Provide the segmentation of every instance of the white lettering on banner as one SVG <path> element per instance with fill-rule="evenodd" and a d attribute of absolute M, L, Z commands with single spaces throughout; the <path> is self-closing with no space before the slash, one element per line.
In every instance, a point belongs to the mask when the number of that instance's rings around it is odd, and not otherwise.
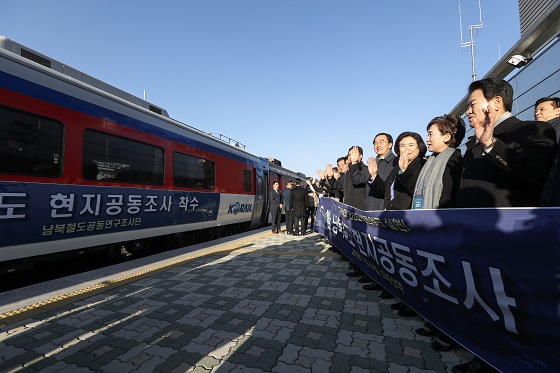
<path fill-rule="evenodd" d="M 149 200 L 148 201 L 145 205 L 147 208 L 143 211 L 146 212 L 157 212 L 157 203 L 156 201 L 158 197 L 156 196 L 151 196 L 149 195 L 145 197 Z"/>
<path fill-rule="evenodd" d="M 417 272 L 417 269 L 411 257 L 404 254 L 405 253 L 410 254 L 410 248 L 404 245 L 396 243 L 391 243 L 391 247 L 395 256 L 397 263 L 401 265 L 399 269 L 399 275 L 409 286 L 416 287 L 418 286 L 418 281 L 415 272 Z"/>
<path fill-rule="evenodd" d="M 85 212 L 89 212 L 92 215 L 97 216 L 99 215 L 101 200 L 101 194 L 83 194 L 82 197 L 86 200 L 84 206 L 84 208 L 78 213 L 82 216 Z M 95 207 L 91 208 L 92 202 L 93 199 L 95 202 Z"/>
<path fill-rule="evenodd" d="M 457 299 L 447 294 L 442 291 L 440 286 L 440 282 L 444 284 L 447 288 L 451 288 L 451 283 L 443 277 L 437 268 L 435 262 L 445 263 L 445 259 L 443 256 L 434 254 L 420 250 L 416 250 L 417 255 L 421 256 L 426 258 L 428 262 L 425 269 L 420 272 L 426 277 L 427 277 L 433 274 L 436 276 L 432 280 L 433 288 L 426 285 L 423 286 L 425 290 L 446 300 L 452 303 L 457 304 L 459 303 Z"/>
<path fill-rule="evenodd" d="M 515 298 L 507 294 L 501 270 L 497 268 L 487 267 L 495 299 L 483 299 L 486 293 L 479 292 L 470 262 L 461 261 L 465 284 L 465 290 L 464 301 L 460 300 L 452 283 L 443 276 L 439 269 L 449 269 L 444 256 L 420 250 L 375 236 L 371 235 L 352 226 L 352 221 L 361 221 L 378 227 L 407 232 L 411 232 L 403 219 L 384 219 L 377 221 L 373 218 L 339 207 L 334 211 L 322 208 L 321 213 L 324 218 L 326 229 L 336 236 L 345 240 L 352 255 L 397 289 L 404 293 L 405 289 L 394 275 L 397 271 L 401 279 L 410 287 L 417 287 L 421 282 L 425 291 L 456 305 L 461 304 L 470 310 L 478 303 L 494 322 L 503 319 L 503 328 L 512 333 L 519 334 L 513 310 L 518 304 Z M 419 275 L 423 276 L 423 281 L 418 279 Z"/>
<path fill-rule="evenodd" d="M 393 262 L 393 257 L 389 249 L 387 244 L 387 240 L 379 238 L 374 236 L 374 240 L 373 241 L 374 247 L 379 254 L 381 254 L 381 259 L 380 257 L 381 264 L 384 269 L 391 274 L 395 274 L 395 265 Z"/>
<path fill-rule="evenodd" d="M 49 225 L 43 225 L 42 234 L 44 236 L 50 236 L 54 234 L 73 234 L 77 232 L 112 229 L 120 227 L 136 226 L 140 226 L 142 222 L 142 218 L 122 218 L 124 219 L 102 220 L 76 223 L 72 223 Z"/>
<path fill-rule="evenodd" d="M 179 208 L 185 210 L 183 211 L 187 211 L 188 207 L 188 205 L 189 201 L 188 196 L 180 196 L 179 201 Z"/>
<path fill-rule="evenodd" d="M 363 247 L 363 245 L 361 241 L 361 236 L 359 231 L 353 228 L 351 228 L 352 241 L 351 239 L 349 242 L 349 244 L 354 248 L 355 248 L 357 244 L 359 248 L 362 247 Z"/>
<path fill-rule="evenodd" d="M 509 306 L 516 306 L 516 302 L 514 298 L 506 296 L 503 282 L 500 270 L 495 268 L 490 267 L 489 269 L 497 302 L 504 318 L 504 325 L 508 331 L 518 334 L 514 318 L 509 309 Z M 475 299 L 488 314 L 494 322 L 495 321 L 499 320 L 499 316 L 488 306 L 477 292 L 474 279 L 470 263 L 462 261 L 462 262 L 466 283 L 466 298 L 463 304 L 469 309 L 473 308 Z"/>
<path fill-rule="evenodd" d="M 193 198 L 190 202 L 193 212 L 197 206 L 198 208 L 199 203 L 197 199 L 195 198 L 197 197 L 193 197 Z"/>
<path fill-rule="evenodd" d="M 13 198 L 24 198 L 28 195 L 25 193 L 0 193 L 0 219 L 21 219 L 26 217 L 26 214 L 16 214 L 15 211 L 17 209 L 21 209 L 26 207 L 26 203 L 8 203 L 7 200 Z"/>
<path fill-rule="evenodd" d="M 172 197 L 170 196 L 163 196 L 163 201 L 161 206 L 159 210 L 161 211 L 165 211 L 169 212 L 171 211 L 172 201 Z"/>
<path fill-rule="evenodd" d="M 501 272 L 499 269 L 490 267 L 489 268 L 492 280 L 494 292 L 496 296 L 498 305 L 504 317 L 504 323 L 507 330 L 514 333 L 519 334 L 516 327 L 514 318 L 511 312 L 510 307 L 516 307 L 516 303 L 515 299 L 507 296 L 506 297 L 504 283 L 501 276 Z"/>
<path fill-rule="evenodd" d="M 366 234 L 365 232 L 362 232 L 362 235 L 366 238 L 365 241 L 367 245 L 367 251 L 364 255 L 372 259 L 375 264 L 380 265 L 378 257 L 377 252 L 374 245 L 373 240 L 370 234 Z M 374 239 L 376 238 L 375 236 Z"/>
<path fill-rule="evenodd" d="M 73 212 L 75 193 L 66 194 L 58 193 L 50 196 L 51 198 L 50 204 L 51 208 L 51 217 L 53 218 L 72 217 Z"/>
<path fill-rule="evenodd" d="M 380 218 L 363 215 L 356 212 L 353 212 L 342 207 L 337 207 L 340 216 L 350 220 L 363 222 L 370 225 L 382 228 L 387 228 L 404 232 L 408 232 L 412 231 L 408 227 L 403 219 L 394 218 L 388 219 L 384 219 L 382 223 Z M 327 209 L 327 213 L 331 212 Z"/>
<path fill-rule="evenodd" d="M 107 196 L 108 200 L 106 204 L 107 208 L 106 209 L 106 214 L 112 216 L 120 214 L 122 210 L 123 202 L 123 195 L 111 195 L 111 194 Z"/>
<path fill-rule="evenodd" d="M 392 218 L 390 219 L 384 219 L 384 221 L 385 225 L 394 230 L 397 230 L 405 232 L 410 232 L 410 230 L 406 225 L 403 219 Z"/>
<path fill-rule="evenodd" d="M 128 214 L 129 214 L 133 215 L 138 213 L 141 211 L 142 197 L 141 195 L 129 195 L 128 197 L 128 201 L 127 206 L 128 206 L 127 210 Z"/>

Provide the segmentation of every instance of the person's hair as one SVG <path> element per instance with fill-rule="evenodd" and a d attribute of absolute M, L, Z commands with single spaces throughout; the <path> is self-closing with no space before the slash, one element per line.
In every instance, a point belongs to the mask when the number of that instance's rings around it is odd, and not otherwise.
<path fill-rule="evenodd" d="M 338 162 L 343 161 L 345 161 L 347 157 L 348 156 L 343 156 L 338 158 L 336 163 L 338 164 Z"/>
<path fill-rule="evenodd" d="M 334 172 L 338 172 L 338 168 L 336 167 L 332 167 L 332 171 Z"/>
<path fill-rule="evenodd" d="M 396 139 L 394 148 L 397 156 L 400 156 L 400 143 L 404 138 L 408 137 L 412 137 L 417 143 L 419 150 L 419 157 L 422 158 L 424 157 L 427 151 L 427 147 L 422 138 L 418 133 L 412 132 L 403 132 Z"/>
<path fill-rule="evenodd" d="M 372 142 L 373 143 L 375 143 L 375 139 L 379 136 L 386 136 L 388 143 L 393 144 L 393 139 L 391 135 L 387 133 L 379 133 L 377 134 L 376 134 Z"/>
<path fill-rule="evenodd" d="M 427 126 L 426 130 L 428 131 L 432 125 L 436 125 L 441 135 L 450 134 L 450 139 L 444 143 L 450 147 L 455 148 L 461 144 L 461 142 L 464 138 L 466 131 L 465 123 L 461 117 L 451 114 L 439 116 L 431 120 Z"/>
<path fill-rule="evenodd" d="M 469 86 L 468 91 L 469 95 L 480 88 L 484 97 L 488 102 L 493 98 L 499 96 L 502 98 L 503 105 L 505 110 L 511 112 L 513 103 L 513 87 L 506 81 L 502 79 L 492 78 L 488 78 L 480 80 L 472 82 Z"/>
<path fill-rule="evenodd" d="M 555 108 L 560 108 L 560 98 L 556 97 L 545 97 L 537 100 L 534 106 L 535 110 L 538 106 L 538 105 L 544 102 L 548 102 L 550 101 L 552 106 Z"/>
<path fill-rule="evenodd" d="M 360 146 L 356 146 L 357 150 L 358 148 L 359 154 L 363 156 L 363 150 Z M 353 146 L 349 148 L 348 152 L 350 152 L 354 146 Z"/>
<path fill-rule="evenodd" d="M 280 181 L 276 180 L 274 182 L 273 180 L 273 185 L 277 183 L 279 184 L 279 182 Z"/>

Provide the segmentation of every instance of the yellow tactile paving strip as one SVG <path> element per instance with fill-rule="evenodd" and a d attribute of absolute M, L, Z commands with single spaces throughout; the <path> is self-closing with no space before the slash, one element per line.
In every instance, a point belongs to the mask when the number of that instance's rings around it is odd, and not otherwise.
<path fill-rule="evenodd" d="M 224 244 L 214 248 L 205 250 L 195 254 L 186 256 L 180 259 L 171 261 L 140 271 L 68 293 L 8 312 L 0 314 L 0 327 L 2 327 L 24 319 L 81 299 L 86 298 L 155 274 L 162 271 L 171 269 L 184 263 L 204 256 L 221 253 L 225 253 L 229 254 L 233 252 L 244 253 L 258 252 L 260 254 L 293 255 L 302 256 L 319 256 L 324 257 L 337 256 L 337 254 L 326 252 L 298 252 L 284 251 L 262 250 L 258 249 L 252 250 L 244 248 L 249 243 L 273 234 L 269 232 L 264 232 L 245 239 L 241 239 L 229 244 Z"/>

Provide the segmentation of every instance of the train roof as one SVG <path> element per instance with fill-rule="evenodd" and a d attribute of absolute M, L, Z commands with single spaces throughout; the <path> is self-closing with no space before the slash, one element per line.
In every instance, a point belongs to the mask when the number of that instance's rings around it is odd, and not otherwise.
<path fill-rule="evenodd" d="M 12 58 L 24 61 L 29 65 L 38 70 L 43 70 L 53 76 L 65 78 L 67 82 L 87 88 L 91 91 L 115 100 L 119 100 L 129 106 L 144 110 L 154 116 L 159 116 L 166 121 L 174 125 L 221 143 L 226 144 L 230 147 L 257 158 L 261 158 L 245 150 L 245 145 L 224 135 L 216 133 L 207 133 L 170 117 L 167 111 L 149 102 L 106 83 L 36 51 L 12 40 L 6 37 L 0 35 L 0 52 L 4 51 L 11 54 Z"/>
<path fill-rule="evenodd" d="M 4 50 L 13 54 L 18 58 L 21 58 L 41 66 L 35 65 L 37 69 L 48 69 L 52 75 L 62 75 L 72 82 L 77 85 L 83 84 L 98 92 L 111 96 L 124 101 L 133 106 L 137 106 L 152 113 L 152 115 L 159 115 L 163 116 L 165 121 L 223 144 L 227 145 L 231 148 L 264 161 L 268 161 L 270 166 L 277 169 L 274 171 L 289 174 L 296 174 L 295 172 L 274 164 L 274 162 L 267 158 L 258 156 L 249 152 L 245 149 L 245 145 L 233 139 L 218 133 L 207 133 L 170 117 L 166 110 L 149 102 L 104 82 L 67 65 L 61 62 L 27 47 L 8 38 L 0 35 L 0 51 Z M 268 165 L 264 168 L 268 169 Z"/>
<path fill-rule="evenodd" d="M 67 65 L 59 61 L 45 55 L 3 36 L 0 36 L 0 48 L 15 54 L 74 79 L 108 93 L 139 106 L 143 107 L 151 111 L 169 118 L 169 116 L 166 110 L 141 98 L 124 91 L 89 75 Z"/>

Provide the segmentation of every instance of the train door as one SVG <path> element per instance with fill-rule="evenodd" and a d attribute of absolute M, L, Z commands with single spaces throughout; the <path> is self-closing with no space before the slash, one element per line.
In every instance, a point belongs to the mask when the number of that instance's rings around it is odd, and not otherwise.
<path fill-rule="evenodd" d="M 268 163 L 262 162 L 255 168 L 255 202 L 250 229 L 252 229 L 264 226 L 268 220 L 268 200 L 267 196 L 268 192 Z"/>

